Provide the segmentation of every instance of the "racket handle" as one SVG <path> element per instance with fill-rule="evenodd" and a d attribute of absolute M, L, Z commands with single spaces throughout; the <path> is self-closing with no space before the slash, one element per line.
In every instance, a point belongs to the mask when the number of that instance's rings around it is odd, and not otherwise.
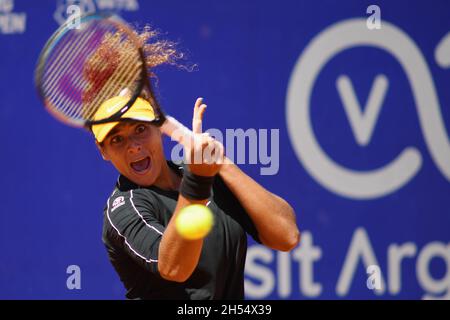
<path fill-rule="evenodd" d="M 187 138 L 188 139 L 189 139 L 193 137 L 193 132 L 178 121 L 174 118 L 170 116 L 166 116 L 166 120 L 161 127 L 161 132 L 170 137 L 175 141 L 183 145 Z"/>

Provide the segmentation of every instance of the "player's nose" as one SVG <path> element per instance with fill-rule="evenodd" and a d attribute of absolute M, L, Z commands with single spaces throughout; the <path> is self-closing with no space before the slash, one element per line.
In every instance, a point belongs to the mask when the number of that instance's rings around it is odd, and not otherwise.
<path fill-rule="evenodd" d="M 129 139 L 128 147 L 127 149 L 128 153 L 132 154 L 140 152 L 142 149 L 142 145 L 137 141 L 133 139 Z"/>

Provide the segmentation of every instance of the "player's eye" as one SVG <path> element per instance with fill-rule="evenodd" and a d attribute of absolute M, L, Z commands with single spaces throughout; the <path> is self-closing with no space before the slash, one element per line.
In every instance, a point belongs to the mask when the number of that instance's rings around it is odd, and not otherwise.
<path fill-rule="evenodd" d="M 117 136 L 112 137 L 110 141 L 112 145 L 113 144 L 114 145 L 119 144 L 123 141 L 123 137 L 119 135 L 115 135 Z"/>
<path fill-rule="evenodd" d="M 141 134 L 145 132 L 147 129 L 147 127 L 145 125 L 141 124 L 142 125 L 138 125 L 135 130 L 137 134 Z"/>

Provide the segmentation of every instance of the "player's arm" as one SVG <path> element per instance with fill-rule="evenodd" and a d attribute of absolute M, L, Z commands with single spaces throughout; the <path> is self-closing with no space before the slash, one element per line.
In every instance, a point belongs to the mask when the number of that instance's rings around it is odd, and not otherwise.
<path fill-rule="evenodd" d="M 185 198 L 180 193 L 175 211 L 162 237 L 159 248 L 158 261 L 158 269 L 159 273 L 164 279 L 177 282 L 183 282 L 187 280 L 195 269 L 198 263 L 203 244 L 203 239 L 193 240 L 188 240 L 182 237 L 177 231 L 175 227 L 175 219 L 182 208 L 192 204 L 201 204 L 206 205 L 207 200 L 202 200 L 198 201 Z"/>
<path fill-rule="evenodd" d="M 284 251 L 289 251 L 296 247 L 300 239 L 300 233 L 296 223 L 296 217 L 293 208 L 282 198 L 268 191 L 241 170 L 227 158 L 219 173 L 224 182 L 240 203 L 252 220 L 257 230 L 260 241 L 265 245 L 273 249 Z"/>
<path fill-rule="evenodd" d="M 201 252 L 203 243 L 203 239 L 195 240 L 186 240 L 178 233 L 175 227 L 175 220 L 181 209 L 191 204 L 201 204 L 206 205 L 208 199 L 198 200 L 193 200 L 194 197 L 186 196 L 183 191 L 183 180 L 180 187 L 180 193 L 175 211 L 162 237 L 159 249 L 159 261 L 158 268 L 162 277 L 168 280 L 182 282 L 188 279 L 197 266 Z M 192 162 L 189 166 L 189 172 L 193 174 L 197 177 L 213 177 L 219 172 L 221 165 L 203 158 L 205 148 L 216 151 L 223 155 L 223 146 L 217 141 L 207 136 L 202 135 L 194 129 L 194 133 L 196 133 L 197 142 L 189 146 L 185 146 L 185 152 L 190 152 Z M 197 100 L 195 110 L 204 109 L 205 106 L 201 104 L 201 100 Z M 201 163 L 194 163 L 195 154 L 202 156 Z M 202 180 L 209 180 L 203 178 L 193 184 L 198 183 L 198 188 L 201 189 Z M 191 193 L 198 193 L 191 184 Z M 212 185 L 212 178 L 209 187 L 210 192 Z M 187 171 L 182 179 L 186 179 Z"/>
<path fill-rule="evenodd" d="M 227 158 L 224 158 L 224 163 L 221 168 L 219 173 L 224 182 L 240 203 L 250 217 L 257 230 L 259 239 L 264 245 L 277 250 L 288 251 L 294 248 L 299 243 L 300 237 L 300 233 L 297 226 L 295 213 L 292 207 L 282 198 L 268 191 L 241 170 Z M 201 132 L 204 108 L 200 108 L 196 105 L 194 108 L 193 129 L 196 132 Z"/>
<path fill-rule="evenodd" d="M 175 229 L 174 221 L 181 208 L 194 203 L 205 204 L 206 200 L 189 200 L 182 196 L 179 197 L 174 215 L 167 226 L 163 226 L 157 216 L 160 209 L 157 203 L 157 198 L 150 193 L 143 192 L 139 190 L 115 193 L 108 201 L 107 208 L 105 208 L 105 217 L 109 226 L 102 237 L 108 248 L 114 247 L 127 253 L 130 258 L 146 270 L 167 280 L 178 282 L 183 282 L 188 279 L 197 266 L 198 261 L 203 242 L 199 240 L 188 241 L 181 237 Z"/>

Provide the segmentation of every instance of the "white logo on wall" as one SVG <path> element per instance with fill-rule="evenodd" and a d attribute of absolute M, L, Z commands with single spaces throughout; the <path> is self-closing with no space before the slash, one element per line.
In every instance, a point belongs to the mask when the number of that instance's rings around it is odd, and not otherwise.
<path fill-rule="evenodd" d="M 139 5 L 138 0 L 58 0 L 57 4 L 57 8 L 54 14 L 54 18 L 60 25 L 66 22 L 67 19 L 70 18 L 70 13 L 67 9 L 72 6 L 79 6 L 81 14 L 93 12 L 97 11 L 135 11 L 139 10 Z"/>
<path fill-rule="evenodd" d="M 365 227 L 357 227 L 354 232 L 346 251 L 344 260 L 338 275 L 332 277 L 337 279 L 335 294 L 341 297 L 347 296 L 353 286 L 353 292 L 365 287 L 377 295 L 385 295 L 396 296 L 401 293 L 409 291 L 410 282 L 405 283 L 406 276 L 423 290 L 422 299 L 450 299 L 450 243 L 435 241 L 420 246 L 411 241 L 400 243 L 391 243 L 386 248 L 376 250 Z M 316 274 L 316 268 L 327 259 L 323 259 L 327 254 L 327 250 L 314 242 L 313 233 L 307 230 L 303 230 L 301 244 L 291 252 L 274 251 L 262 245 L 256 244 L 248 248 L 245 269 L 245 295 L 253 299 L 261 299 L 266 298 L 273 294 L 283 299 L 294 298 L 299 294 L 306 297 L 313 298 L 321 296 L 325 291 L 321 277 Z M 444 264 L 445 272 L 443 276 L 436 276 L 432 270 L 431 263 L 438 259 Z M 362 266 L 367 273 L 367 277 L 363 277 L 363 283 L 358 275 L 358 271 Z M 383 271 L 378 261 L 381 256 L 386 257 L 386 263 Z M 332 247 L 333 254 L 342 255 L 341 248 Z M 328 260 L 326 268 L 328 273 L 333 271 Z"/>
<path fill-rule="evenodd" d="M 441 108 L 430 70 L 421 51 L 412 39 L 394 24 L 384 21 L 382 32 L 372 32 L 367 28 L 365 19 L 350 19 L 335 24 L 324 30 L 312 40 L 297 61 L 290 79 L 287 94 L 287 110 L 286 115 L 288 131 L 295 152 L 300 161 L 308 172 L 316 181 L 329 190 L 341 196 L 356 199 L 371 199 L 381 197 L 396 191 L 413 179 L 422 166 L 422 156 L 418 149 L 412 146 L 405 148 L 398 156 L 385 166 L 369 171 L 357 171 L 341 166 L 334 161 L 323 151 L 314 134 L 310 119 L 311 95 L 315 82 L 323 67 L 336 55 L 345 50 L 361 46 L 375 47 L 385 51 L 398 60 L 410 82 L 423 136 L 434 163 L 445 178 L 450 182 L 450 145 L 441 112 Z M 360 107 L 349 77 L 341 74 L 336 81 L 336 87 L 341 99 L 354 136 L 359 146 L 365 146 L 370 142 L 389 84 L 388 78 L 380 73 L 375 79 L 365 108 Z M 441 68 L 450 68 L 450 33 L 447 33 L 435 49 L 435 60 Z"/>
<path fill-rule="evenodd" d="M 13 12 L 14 6 L 14 0 L 0 0 L 0 34 L 23 34 L 26 30 L 26 14 L 22 12 Z"/>

